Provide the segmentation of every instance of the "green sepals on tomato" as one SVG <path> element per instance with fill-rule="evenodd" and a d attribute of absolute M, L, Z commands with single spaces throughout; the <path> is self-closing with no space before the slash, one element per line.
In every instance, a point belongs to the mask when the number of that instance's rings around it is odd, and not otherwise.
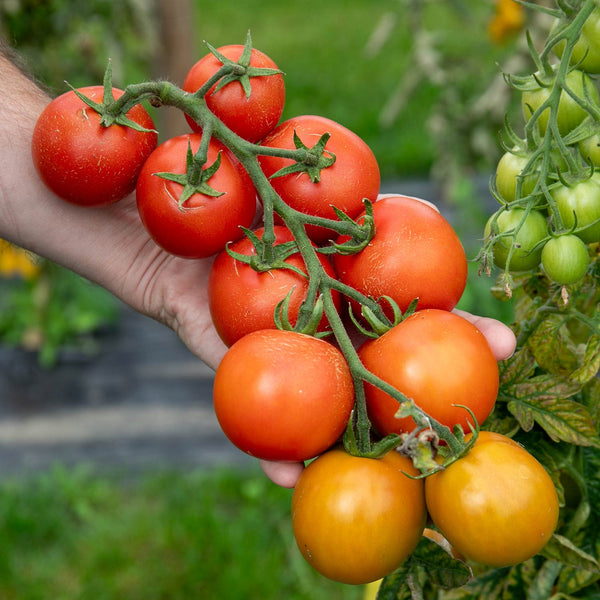
<path fill-rule="evenodd" d="M 589 114 L 566 90 L 561 90 L 558 104 L 558 108 L 556 117 L 559 133 L 563 136 L 576 128 Z M 554 78 L 547 82 L 543 76 L 536 74 L 537 80 L 533 79 L 528 88 L 523 91 L 521 101 L 522 109 L 526 122 L 544 104 L 549 97 L 555 84 Z M 594 83 L 586 73 L 577 69 L 573 69 L 566 74 L 566 85 L 580 100 L 589 99 L 596 107 L 600 106 L 600 99 Z M 551 109 L 545 108 L 537 118 L 537 124 L 541 135 L 545 134 L 548 124 Z"/>
<path fill-rule="evenodd" d="M 289 158 L 265 155 L 258 157 L 262 169 L 277 194 L 292 208 L 302 213 L 326 219 L 339 220 L 333 206 L 352 218 L 364 210 L 363 198 L 374 202 L 379 192 L 380 182 L 380 173 L 377 161 L 369 146 L 356 134 L 340 124 L 324 117 L 312 115 L 302 115 L 284 121 L 262 140 L 261 145 L 267 148 L 298 149 L 298 142 L 311 149 L 318 145 L 328 133 L 323 149 L 319 146 L 320 153 L 326 160 L 326 165 L 320 172 L 317 179 L 308 163 L 304 172 L 290 172 L 281 176 L 271 177 L 281 170 L 295 165 L 295 161 Z M 338 236 L 330 229 L 316 225 L 306 225 L 306 232 L 315 243 L 323 243 Z"/>
<path fill-rule="evenodd" d="M 256 270 L 252 265 L 235 258 L 231 254 L 256 258 L 256 250 L 250 238 L 244 237 L 231 245 L 216 256 L 211 268 L 208 284 L 208 298 L 213 323 L 221 339 L 229 346 L 248 333 L 261 329 L 275 328 L 274 314 L 277 306 L 291 292 L 287 306 L 288 318 L 292 324 L 296 323 L 300 307 L 306 298 L 309 282 L 306 274 L 306 267 L 301 254 L 297 251 L 280 260 L 282 264 Z M 280 246 L 295 240 L 292 234 L 285 226 L 274 226 L 274 232 L 276 237 L 274 245 L 275 253 Z M 319 259 L 324 270 L 330 277 L 335 277 L 333 266 L 327 257 L 319 254 Z M 323 315 L 318 331 L 322 332 L 328 329 L 328 319 Z M 335 305 L 339 309 L 341 302 L 339 293 L 333 290 L 332 297 Z M 262 239 L 264 228 L 253 231 L 258 238 Z"/>
<path fill-rule="evenodd" d="M 336 447 L 325 453 L 309 464 L 300 477 L 292 497 L 292 526 L 297 546 L 309 564 L 325 577 L 343 583 L 356 585 L 368 583 L 382 578 L 398 568 L 415 549 L 424 530 L 426 514 L 422 480 L 409 477 L 419 475 L 410 460 L 393 450 L 378 459 L 353 456 Z"/>
<path fill-rule="evenodd" d="M 568 285 L 573 284 L 581 280 L 585 275 L 590 262 L 590 258 L 587 245 L 580 238 L 573 234 L 564 234 L 550 239 L 543 247 L 541 257 L 541 264 L 544 271 L 549 278 L 554 282 L 560 285 Z"/>
<path fill-rule="evenodd" d="M 213 391 L 214 409 L 221 428 L 230 441 L 242 451 L 257 458 L 274 461 L 304 461 L 314 458 L 336 443 L 346 428 L 354 405 L 354 390 L 352 377 L 344 356 L 334 345 L 318 338 L 293 331 L 266 329 L 252 332 L 241 338 L 227 351 L 216 372 Z"/>
<path fill-rule="evenodd" d="M 204 97 L 208 107 L 228 128 L 241 137 L 252 142 L 258 142 L 276 126 L 282 114 L 285 102 L 285 87 L 282 74 L 272 59 L 260 51 L 250 47 L 250 39 L 246 45 L 229 45 L 214 49 L 198 61 L 189 71 L 182 86 L 185 91 L 195 93 L 215 75 L 224 64 L 235 64 L 242 68 L 239 75 L 232 73 L 213 85 Z M 202 127 L 186 114 L 185 118 L 193 131 L 200 132 Z"/>
<path fill-rule="evenodd" d="M 470 431 L 469 423 L 474 424 L 471 415 L 464 407 L 470 409 L 479 424 L 483 423 L 494 408 L 499 386 L 499 375 L 497 362 L 486 339 L 476 326 L 457 314 L 437 309 L 418 310 L 378 338 L 366 342 L 359 348 L 359 356 L 367 369 L 402 393 L 435 420 L 451 429 L 458 425 L 466 432 Z M 372 384 L 366 384 L 365 389 L 368 413 L 375 429 L 383 436 L 393 433 L 412 432 L 416 425 L 412 417 L 396 418 L 399 401 Z"/>
<path fill-rule="evenodd" d="M 594 173 L 591 177 L 568 184 L 566 182 L 551 188 L 551 194 L 556 204 L 561 217 L 564 228 L 569 229 L 575 228 L 574 233 L 586 243 L 600 242 L 600 173 Z"/>
<path fill-rule="evenodd" d="M 334 254 L 334 266 L 340 280 L 363 294 L 377 300 L 387 295 L 397 304 L 403 313 L 414 300 L 418 298 L 417 309 L 434 308 L 452 310 L 461 298 L 467 279 L 467 261 L 463 247 L 456 233 L 448 221 L 432 206 L 418 199 L 404 196 L 390 196 L 381 198 L 372 205 L 375 234 L 366 247 L 359 254 Z M 340 236 L 336 243 L 341 244 L 348 240 L 347 236 Z M 389 303 L 382 301 L 383 310 L 389 311 Z M 356 314 L 360 314 L 358 307 L 354 306 Z"/>
<path fill-rule="evenodd" d="M 516 207 L 511 209 L 499 211 L 494 224 L 494 215 L 492 215 L 486 224 L 484 234 L 486 238 L 493 233 L 498 236 L 493 245 L 493 262 L 503 270 L 507 265 L 510 256 L 509 270 L 516 272 L 525 271 L 537 268 L 540 264 L 543 240 L 547 237 L 547 222 L 545 217 L 540 211 L 532 210 L 528 212 L 522 208 Z"/>
<path fill-rule="evenodd" d="M 229 151 L 215 139 L 211 139 L 207 151 L 206 168 L 211 176 L 203 183 L 210 188 L 210 193 L 194 192 L 181 203 L 182 195 L 186 189 L 186 183 L 164 174 L 179 176 L 187 174 L 190 167 L 189 155 L 199 150 L 202 134 L 190 134 L 174 137 L 164 142 L 149 156 L 140 173 L 136 189 L 137 206 L 142 222 L 155 242 L 169 253 L 186 258 L 203 258 L 214 255 L 223 249 L 227 243 L 239 239 L 243 234 L 243 227 L 250 228 L 256 213 L 256 192 L 249 176 Z M 213 168 L 218 163 L 218 170 Z"/>
<path fill-rule="evenodd" d="M 559 513 L 559 500 L 552 479 L 541 464 L 519 444 L 505 436 L 481 430 L 475 444 L 467 454 L 444 469 L 426 478 L 425 491 L 428 512 L 434 524 L 455 550 L 471 561 L 491 567 L 505 567 L 522 563 L 539 553 L 551 538 L 557 525 Z"/>
<path fill-rule="evenodd" d="M 82 206 L 97 207 L 104 206 L 121 200 L 135 189 L 137 178 L 144 163 L 157 144 L 157 136 L 152 119 L 144 108 L 138 104 L 131 108 L 126 115 L 127 119 L 137 124 L 141 130 L 115 123 L 106 127 L 101 124 L 102 115 L 81 99 L 72 89 L 56 98 L 42 112 L 35 126 L 32 139 L 32 156 L 35 167 L 44 184 L 60 198 L 70 203 Z M 88 86 L 76 90 L 92 102 L 102 104 L 105 99 L 105 86 Z M 125 92 L 116 88 L 112 88 L 113 99 L 117 99 Z"/>

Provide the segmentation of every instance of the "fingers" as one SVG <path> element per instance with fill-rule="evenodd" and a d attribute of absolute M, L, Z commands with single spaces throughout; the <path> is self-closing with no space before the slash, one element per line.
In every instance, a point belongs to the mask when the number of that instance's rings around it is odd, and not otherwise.
<path fill-rule="evenodd" d="M 286 488 L 294 488 L 304 468 L 303 463 L 273 462 L 261 460 L 260 463 L 262 469 L 266 476 L 277 485 Z"/>
<path fill-rule="evenodd" d="M 516 338 L 512 330 L 506 325 L 496 319 L 474 315 L 465 311 L 455 309 L 454 312 L 466 319 L 476 326 L 483 334 L 486 338 L 497 360 L 503 360 L 509 358 L 514 353 L 516 346 Z"/>

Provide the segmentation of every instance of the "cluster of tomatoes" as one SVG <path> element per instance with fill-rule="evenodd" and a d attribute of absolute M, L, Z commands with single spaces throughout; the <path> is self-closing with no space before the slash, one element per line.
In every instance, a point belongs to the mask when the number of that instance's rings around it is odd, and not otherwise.
<path fill-rule="evenodd" d="M 593 76 L 600 73 L 600 9 L 595 8 L 583 25 L 580 35 L 572 48 L 569 60 L 555 65 L 544 63 L 544 68 L 532 76 L 515 81 L 515 87 L 520 91 L 523 116 L 529 122 L 526 128 L 528 140 L 524 142 L 508 135 L 515 144 L 500 158 L 495 175 L 495 195 L 504 206 L 488 221 L 485 235 L 493 240 L 492 249 L 494 263 L 501 268 L 514 272 L 531 271 L 540 267 L 550 280 L 559 285 L 577 284 L 585 275 L 590 263 L 589 245 L 600 242 L 600 174 L 596 171 L 600 166 L 600 138 L 597 133 L 600 98 Z M 549 36 L 559 36 L 552 50 L 562 57 L 567 42 L 560 37 L 561 31 L 570 23 L 558 21 Z"/>
<path fill-rule="evenodd" d="M 543 548 L 558 522 L 558 503 L 554 486 L 542 466 L 518 444 L 501 435 L 482 431 L 468 454 L 424 480 L 409 458 L 393 449 L 377 459 L 350 453 L 338 444 L 353 417 L 359 387 L 376 436 L 409 439 L 419 428 L 410 414 L 397 419 L 399 404 L 389 389 L 397 390 L 450 433 L 456 426 L 468 434 L 475 421 L 482 424 L 493 409 L 498 389 L 498 366 L 484 335 L 470 322 L 453 312 L 466 284 L 467 264 L 461 242 L 447 220 L 427 202 L 404 196 L 379 196 L 380 177 L 377 161 L 364 141 L 341 125 L 323 117 L 304 115 L 280 123 L 285 95 L 281 73 L 268 57 L 247 45 L 214 49 L 191 69 L 182 88 L 162 82 L 134 94 L 100 86 L 70 91 L 54 100 L 40 116 L 33 138 L 33 159 L 43 181 L 63 200 L 88 207 L 116 202 L 135 190 L 140 219 L 157 245 L 172 254 L 189 259 L 213 257 L 207 293 L 215 329 L 229 348 L 215 375 L 214 408 L 224 432 L 237 447 L 256 458 L 274 461 L 311 461 L 294 489 L 292 510 L 293 528 L 300 551 L 319 572 L 333 579 L 356 584 L 376 580 L 396 569 L 415 549 L 429 517 L 462 556 L 493 566 L 516 564 Z M 164 100 L 170 95 L 183 105 L 193 99 L 209 109 L 212 116 L 199 118 L 192 107 L 186 113 L 193 132 L 157 144 L 156 131 L 138 96 Z M 393 321 L 392 305 L 409 314 L 358 345 L 356 324 L 366 319 L 365 306 Z M 276 323 L 297 323 L 309 303 L 311 335 Z M 371 221 L 371 236 L 359 248 L 353 232 Z M 257 198 L 264 206 L 264 223 L 255 221 Z M 218 76 L 224 64 L 230 67 L 227 76 Z M 268 205 L 287 207 L 269 213 Z"/>

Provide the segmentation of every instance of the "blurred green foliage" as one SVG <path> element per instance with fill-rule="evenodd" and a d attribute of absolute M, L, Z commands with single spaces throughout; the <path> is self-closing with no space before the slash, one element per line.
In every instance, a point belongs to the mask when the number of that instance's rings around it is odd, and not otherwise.
<path fill-rule="evenodd" d="M 82 467 L 70 470 L 58 467 L 49 472 L 26 479 L 4 482 L 0 499 L 0 534 L 5 551 L 0 553 L 0 598 L 31 600 L 57 598 L 64 600 L 187 600 L 194 599 L 251 600 L 360 600 L 361 588 L 333 583 L 318 575 L 304 560 L 295 546 L 289 514 L 291 493 L 270 483 L 259 470 L 246 473 L 224 470 L 210 472 L 156 473 L 128 482 L 118 477 L 99 476 Z"/>

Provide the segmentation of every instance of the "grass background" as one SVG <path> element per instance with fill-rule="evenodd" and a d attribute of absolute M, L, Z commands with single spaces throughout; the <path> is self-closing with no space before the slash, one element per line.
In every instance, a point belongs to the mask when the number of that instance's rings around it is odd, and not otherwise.
<path fill-rule="evenodd" d="M 293 542 L 289 513 L 290 492 L 276 487 L 257 472 L 213 471 L 150 473 L 132 479 L 125 474 L 106 475 L 87 468 L 71 471 L 60 467 L 27 479 L 3 481 L 0 490 L 0 598 L 8 600 L 87 600 L 218 599 L 233 600 L 360 599 L 361 589 L 333 584 L 315 574 L 302 559 Z M 404 110 L 390 127 L 380 125 L 380 112 L 402 77 L 417 68 L 409 53 L 414 39 L 414 2 L 395 0 L 331 0 L 327 2 L 266 0 L 196 0 L 195 31 L 199 57 L 205 53 L 203 38 L 215 46 L 243 42 L 250 28 L 255 46 L 269 54 L 286 73 L 287 97 L 284 118 L 301 113 L 320 114 L 341 122 L 365 139 L 377 156 L 384 178 L 397 180 L 428 177 L 439 145 L 451 142 L 433 137 L 427 124 L 443 97 L 444 88 L 423 78 L 406 101 Z M 127 9 L 133 2 L 113 3 L 100 0 L 78 3 L 68 0 L 11 2 L 14 12 L 1 14 L 3 31 L 26 57 L 33 73 L 57 91 L 64 91 L 64 78 L 77 86 L 98 83 L 108 54 L 122 60 L 123 84 L 150 77 L 154 58 L 146 52 L 151 31 Z M 446 64 L 465 75 L 465 95 L 476 89 L 482 72 L 488 74 L 509 50 L 491 45 L 484 30 L 492 11 L 492 0 L 423 1 L 423 22 L 437 32 Z M 485 213 L 478 190 L 467 179 L 456 195 L 455 224 L 472 258 Z M 490 298 L 490 280 L 472 277 L 461 307 L 510 320 L 510 314 Z M 385 14 L 396 16 L 393 34 L 375 56 L 365 52 L 372 34 Z M 473 163 L 473 172 L 487 172 L 491 163 Z"/>

